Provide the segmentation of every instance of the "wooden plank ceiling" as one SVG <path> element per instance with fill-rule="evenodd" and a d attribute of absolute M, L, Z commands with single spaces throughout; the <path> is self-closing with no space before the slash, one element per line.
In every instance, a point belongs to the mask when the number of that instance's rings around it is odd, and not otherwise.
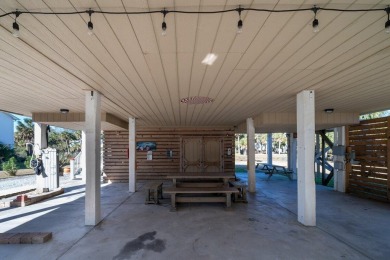
<path fill-rule="evenodd" d="M 29 116 L 34 112 L 58 112 L 60 108 L 67 108 L 72 112 L 84 112 L 84 91 L 93 89 L 103 93 L 102 110 L 126 120 L 130 117 L 136 117 L 141 126 L 232 126 L 241 123 L 247 118 L 263 112 L 294 112 L 296 108 L 296 94 L 305 89 L 314 89 L 316 93 L 316 111 L 332 108 L 339 112 L 355 112 L 364 113 L 390 108 L 390 35 L 383 32 L 387 17 L 386 12 L 339 12 L 319 11 L 317 16 L 320 24 L 320 31 L 314 34 L 312 28 L 313 12 L 273 13 L 243 11 L 242 18 L 244 26 L 242 34 L 237 34 L 238 13 L 210 14 L 188 14 L 170 13 L 166 16 L 167 30 L 166 37 L 161 35 L 162 14 L 126 15 L 93 14 L 94 36 L 87 35 L 88 15 L 40 15 L 22 14 L 17 19 L 20 29 L 20 38 L 12 37 L 13 15 L 0 18 L 0 109 Z M 141 11 L 169 9 L 192 11 L 209 11 L 243 7 L 276 9 L 311 8 L 315 4 L 320 7 L 354 9 L 367 8 L 385 8 L 390 1 L 368 0 L 306 1 L 270 0 L 97 0 L 1 0 L 0 5 L 0 14 L 17 10 L 59 12 L 92 10 L 113 11 Z M 180 103 L 180 99 L 193 96 L 204 96 L 214 99 L 213 104 L 189 105 Z M 201 62 L 208 52 L 218 55 L 216 62 L 210 67 Z"/>

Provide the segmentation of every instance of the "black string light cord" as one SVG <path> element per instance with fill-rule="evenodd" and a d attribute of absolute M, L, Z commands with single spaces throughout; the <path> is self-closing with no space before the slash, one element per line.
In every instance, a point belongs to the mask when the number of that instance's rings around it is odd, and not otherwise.
<path fill-rule="evenodd" d="M 234 12 L 247 11 L 264 12 L 273 13 L 296 12 L 320 10 L 325 11 L 350 12 L 364 12 L 383 11 L 387 12 L 390 8 L 389 6 L 385 8 L 361 9 L 345 9 L 331 8 L 319 7 L 315 6 L 311 8 L 291 9 L 282 9 L 278 10 L 270 9 L 248 8 L 241 7 L 232 9 L 221 10 L 211 11 L 191 11 L 175 10 L 171 10 L 163 9 L 165 10 L 146 11 L 130 12 L 126 11 L 120 12 L 108 11 L 92 10 L 93 13 L 105 14 L 120 15 L 134 15 L 141 14 L 166 13 L 198 14 L 212 14 Z M 12 15 L 30 14 L 35 15 L 67 15 L 82 14 L 84 13 L 89 14 L 91 11 L 91 9 L 83 11 L 63 12 L 53 12 L 31 11 L 22 11 L 18 10 L 11 12 L 5 13 L 0 15 L 0 18 L 5 16 Z"/>
<path fill-rule="evenodd" d="M 168 10 L 164 8 L 163 10 L 145 11 L 132 12 L 124 11 L 120 12 L 96 10 L 90 9 L 84 11 L 62 12 L 53 12 L 31 11 L 22 11 L 18 10 L 0 15 L 0 18 L 9 15 L 14 15 L 13 34 L 15 37 L 19 37 L 19 26 L 16 20 L 21 14 L 44 15 L 63 15 L 88 14 L 90 19 L 87 25 L 89 30 L 88 34 L 93 35 L 93 24 L 91 20 L 92 14 L 96 13 L 100 14 L 119 15 L 135 15 L 162 13 L 163 16 L 162 31 L 162 36 L 166 35 L 167 25 L 165 21 L 165 16 L 169 13 L 194 14 L 213 14 L 233 12 L 237 12 L 239 16 L 238 26 L 238 32 L 242 32 L 243 23 L 241 19 L 241 11 L 247 11 L 276 13 L 299 12 L 311 11 L 314 13 L 313 28 L 314 33 L 319 31 L 319 22 L 316 16 L 318 11 L 354 12 L 372 12 L 385 11 L 388 17 L 388 18 L 385 24 L 386 33 L 390 33 L 390 5 L 385 8 L 361 9 L 343 9 L 333 8 L 317 7 L 315 4 L 312 8 L 288 9 L 282 9 L 276 10 L 272 9 L 244 8 L 240 6 L 238 8 L 212 11 L 195 11 L 173 10 Z"/>

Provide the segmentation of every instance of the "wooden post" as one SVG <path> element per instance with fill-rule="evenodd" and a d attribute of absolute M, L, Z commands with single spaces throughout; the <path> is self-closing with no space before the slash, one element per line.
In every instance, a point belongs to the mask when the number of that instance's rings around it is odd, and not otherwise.
<path fill-rule="evenodd" d="M 86 175 L 85 198 L 85 225 L 97 225 L 101 219 L 100 187 L 101 165 L 101 115 L 101 94 L 95 91 L 87 91 L 85 97 L 85 122 L 86 144 L 85 156 L 86 158 Z"/>
<path fill-rule="evenodd" d="M 136 126 L 135 119 L 133 118 L 129 118 L 129 169 L 129 192 L 135 192 L 136 190 L 136 176 L 135 172 L 136 168 L 135 164 L 136 164 L 135 156 L 136 150 Z"/>
<path fill-rule="evenodd" d="M 389 201 L 390 199 L 390 117 L 388 117 L 387 120 L 387 197 Z"/>
<path fill-rule="evenodd" d="M 349 177 L 351 173 L 352 166 L 350 160 L 347 160 L 346 163 L 345 180 L 345 190 L 348 194 L 349 190 Z M 349 137 L 349 132 L 350 128 L 351 127 L 347 126 L 345 128 L 345 139 L 346 149 L 346 153 L 350 155 L 352 151 L 351 147 L 348 145 L 350 144 Z"/>
<path fill-rule="evenodd" d="M 248 164 L 248 180 L 249 192 L 256 192 L 256 186 L 255 165 L 255 155 L 254 138 L 255 132 L 254 123 L 252 118 L 247 118 L 247 144 L 248 150 L 247 148 L 248 154 L 247 152 Z"/>
<path fill-rule="evenodd" d="M 314 90 L 306 90 L 297 94 L 297 119 L 298 141 L 298 194 L 297 198 L 298 210 L 298 221 L 304 225 L 309 226 L 316 226 L 316 194 L 314 176 L 314 162 L 313 158 L 315 150 L 315 121 Z"/>

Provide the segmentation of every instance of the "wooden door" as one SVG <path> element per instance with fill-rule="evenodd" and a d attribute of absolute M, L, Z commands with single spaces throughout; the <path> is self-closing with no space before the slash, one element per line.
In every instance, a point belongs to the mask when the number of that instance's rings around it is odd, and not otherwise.
<path fill-rule="evenodd" d="M 200 137 L 196 137 L 192 138 L 183 138 L 181 148 L 182 154 L 181 159 L 182 157 L 181 164 L 181 171 L 184 172 L 199 172 L 203 171 L 202 162 L 202 138 Z"/>
<path fill-rule="evenodd" d="M 181 150 L 182 148 L 181 172 L 219 172 L 223 170 L 222 149 L 222 138 L 216 137 L 187 137 L 182 139 L 182 143 Z"/>
<path fill-rule="evenodd" d="M 220 172 L 223 170 L 222 163 L 223 161 L 221 157 L 222 153 L 222 139 L 217 137 L 204 137 L 203 140 L 203 163 L 204 171 L 207 172 Z"/>

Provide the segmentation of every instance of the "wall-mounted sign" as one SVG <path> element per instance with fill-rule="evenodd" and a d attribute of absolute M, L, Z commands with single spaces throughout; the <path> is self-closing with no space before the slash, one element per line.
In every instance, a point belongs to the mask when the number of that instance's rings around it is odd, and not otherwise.
<path fill-rule="evenodd" d="M 145 141 L 141 141 L 136 143 L 136 150 L 139 151 L 149 151 L 156 150 L 156 142 Z"/>

